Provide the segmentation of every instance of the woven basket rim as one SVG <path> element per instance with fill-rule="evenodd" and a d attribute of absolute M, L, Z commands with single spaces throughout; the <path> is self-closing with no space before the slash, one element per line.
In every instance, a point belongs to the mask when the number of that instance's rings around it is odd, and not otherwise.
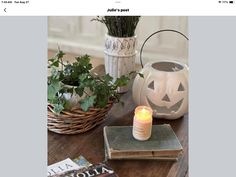
<path fill-rule="evenodd" d="M 73 134 L 82 133 L 87 131 L 102 123 L 106 118 L 108 116 L 106 116 L 113 104 L 113 101 L 110 100 L 104 108 L 91 108 L 86 112 L 85 112 L 79 107 L 74 107 L 73 109 L 69 110 L 63 110 L 59 115 L 55 114 L 52 110 L 53 106 L 49 103 L 47 107 L 48 109 L 48 116 L 47 121 L 48 119 L 48 129 L 51 131 L 61 134 Z"/>

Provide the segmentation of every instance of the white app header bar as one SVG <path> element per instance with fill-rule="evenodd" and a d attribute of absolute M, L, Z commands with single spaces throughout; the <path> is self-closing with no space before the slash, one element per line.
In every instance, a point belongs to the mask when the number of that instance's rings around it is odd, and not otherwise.
<path fill-rule="evenodd" d="M 236 5 L 235 0 L 168 0 L 1 0 L 0 5 L 0 15 L 8 16 L 21 15 L 32 15 L 53 16 L 66 15 L 70 16 L 77 15 L 141 15 L 154 15 L 173 16 L 177 15 L 179 16 L 220 15 L 236 15 Z"/>

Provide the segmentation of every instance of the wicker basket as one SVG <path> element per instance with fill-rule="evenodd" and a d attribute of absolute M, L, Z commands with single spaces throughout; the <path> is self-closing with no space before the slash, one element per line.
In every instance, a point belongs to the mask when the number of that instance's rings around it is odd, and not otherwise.
<path fill-rule="evenodd" d="M 106 106 L 105 108 L 90 108 L 88 112 L 84 112 L 79 108 L 73 108 L 72 110 L 66 111 L 62 111 L 59 115 L 55 115 L 52 111 L 53 107 L 50 105 L 48 105 L 48 121 L 47 125 L 49 130 L 60 134 L 76 134 L 85 132 L 93 128 L 104 121 L 105 120 L 107 116 L 106 116 L 108 112 L 111 108 L 114 102 L 110 101 Z"/>

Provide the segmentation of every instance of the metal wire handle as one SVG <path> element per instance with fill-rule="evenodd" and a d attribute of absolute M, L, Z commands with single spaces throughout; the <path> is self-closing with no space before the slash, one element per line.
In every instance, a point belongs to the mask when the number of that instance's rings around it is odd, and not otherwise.
<path fill-rule="evenodd" d="M 142 45 L 140 52 L 140 62 L 143 69 L 142 55 L 143 49 L 143 48 L 145 44 L 153 35 L 163 32 L 173 32 L 177 33 L 181 35 L 187 40 L 189 40 L 187 36 L 186 36 L 182 33 L 178 31 L 169 29 L 163 29 L 165 30 L 160 30 L 153 33 L 145 39 L 144 43 Z"/>

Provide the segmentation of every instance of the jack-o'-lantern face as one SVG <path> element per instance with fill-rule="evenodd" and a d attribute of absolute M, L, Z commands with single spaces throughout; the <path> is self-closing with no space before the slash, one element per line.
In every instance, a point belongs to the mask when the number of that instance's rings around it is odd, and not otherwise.
<path fill-rule="evenodd" d="M 142 72 L 144 75 L 144 79 L 140 78 L 134 81 L 133 90 L 133 97 L 136 102 L 140 105 L 145 105 L 151 107 L 153 110 L 153 116 L 156 117 L 171 119 L 175 119 L 180 117 L 187 112 L 188 106 L 188 75 L 187 77 L 188 72 L 183 66 L 177 63 L 171 62 L 159 62 L 151 64 L 145 66 Z M 140 94 L 136 93 L 138 90 Z M 137 90 L 136 92 L 135 87 Z"/>
<path fill-rule="evenodd" d="M 148 89 L 150 89 L 150 94 L 153 90 L 154 93 L 151 95 L 154 96 L 155 94 L 155 98 L 151 97 L 149 98 L 147 95 L 147 101 L 150 106 L 153 110 L 156 113 L 165 115 L 177 113 L 182 105 L 184 100 L 183 91 L 184 93 L 185 89 L 182 83 L 180 82 L 175 92 L 172 92 L 173 90 L 171 92 L 167 93 L 158 93 L 160 94 L 159 96 L 157 95 L 159 90 L 162 90 L 159 88 L 158 90 L 158 83 L 153 81 L 148 85 Z M 157 103 L 152 102 L 152 98 L 153 100 Z M 157 94 L 155 93 L 156 91 L 157 93 Z M 159 97 L 161 98 L 156 98 Z M 156 86 L 156 90 L 155 88 Z M 159 102 L 159 106 L 158 104 Z"/>

